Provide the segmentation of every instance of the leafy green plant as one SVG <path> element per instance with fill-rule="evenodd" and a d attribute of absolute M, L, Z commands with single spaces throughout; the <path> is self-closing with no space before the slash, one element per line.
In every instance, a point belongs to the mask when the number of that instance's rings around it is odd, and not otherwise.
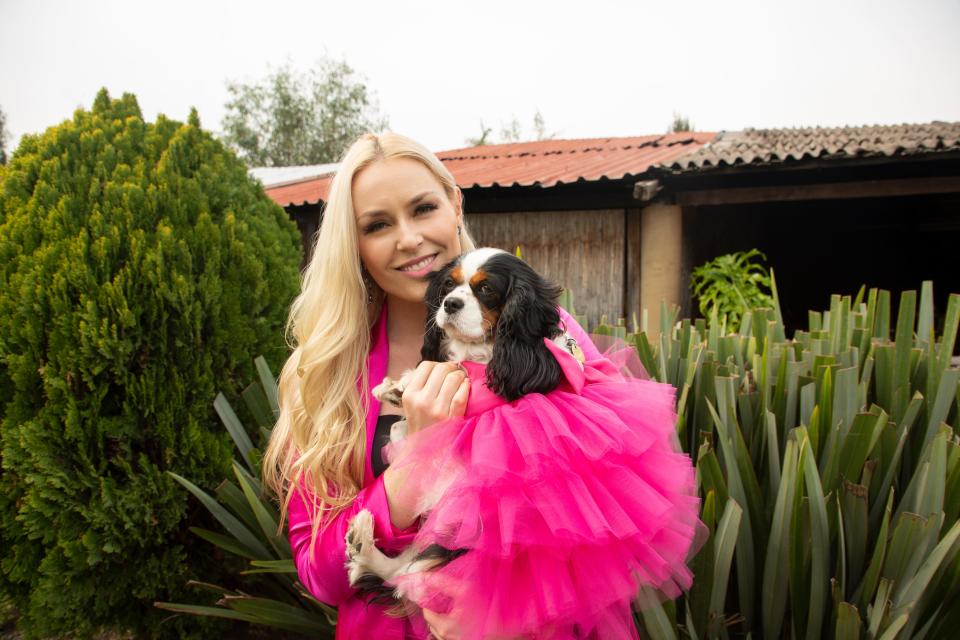
<path fill-rule="evenodd" d="M 276 496 L 258 481 L 262 449 L 254 446 L 247 429 L 223 394 L 218 394 L 213 405 L 240 455 L 233 465 L 234 481 L 226 479 L 217 487 L 214 498 L 186 478 L 171 472 L 171 476 L 197 498 L 225 530 L 226 534 L 195 527 L 190 529 L 193 533 L 223 550 L 240 557 L 250 564 L 241 574 L 260 595 L 203 582 L 191 581 L 192 586 L 215 593 L 219 599 L 216 606 L 156 602 L 155 607 L 179 613 L 230 619 L 294 632 L 315 638 L 334 638 L 336 610 L 313 598 L 298 580 L 289 542 L 278 530 L 279 514 Z M 263 357 L 254 360 L 259 377 L 240 394 L 256 423 L 261 447 L 269 441 L 270 431 L 279 412 L 276 381 Z"/>
<path fill-rule="evenodd" d="M 691 274 L 691 290 L 698 301 L 700 313 L 707 318 L 715 308 L 720 317 L 726 316 L 729 327 L 737 327 L 743 314 L 752 308 L 772 306 L 773 301 L 769 293 L 771 286 L 771 277 L 763 265 L 751 261 L 759 257 L 766 261 L 765 255 L 758 250 L 752 248 L 751 251 L 722 255 L 694 269 Z"/>
<path fill-rule="evenodd" d="M 677 309 L 661 308 L 660 342 L 652 345 L 645 333 L 628 334 L 621 328 L 605 328 L 636 346 L 648 373 L 678 388 L 678 436 L 696 460 L 702 499 L 702 517 L 712 534 L 692 564 L 696 576 L 692 591 L 674 603 L 644 608 L 637 617 L 654 637 L 715 638 L 750 634 L 755 637 L 930 638 L 949 636 L 960 619 L 960 440 L 956 434 L 960 409 L 960 370 L 951 364 L 960 316 L 960 295 L 950 295 L 942 335 L 935 334 L 932 283 L 924 282 L 918 304 L 915 290 L 902 293 L 895 326 L 891 322 L 889 291 L 861 289 L 856 297 L 833 295 L 829 311 L 809 313 L 809 328 L 786 338 L 773 281 L 773 308 L 747 311 L 737 332 L 724 333 L 715 309 L 708 319 L 676 321 Z"/>
<path fill-rule="evenodd" d="M 296 292 L 301 245 L 295 224 L 264 193 L 235 156 L 201 127 L 194 111 L 185 124 L 161 117 L 146 123 L 133 95 L 114 100 L 103 90 L 90 110 L 78 109 L 72 118 L 38 135 L 26 135 L 4 169 L 0 183 L 0 444 L 0 595 L 10 596 L 19 614 L 18 629 L 26 638 L 70 634 L 85 637 L 106 628 L 143 637 L 209 635 L 193 619 L 161 624 L 164 614 L 152 607 L 153 600 L 178 598 L 188 577 L 223 574 L 222 563 L 190 536 L 187 527 L 205 515 L 188 510 L 190 500 L 165 472 L 190 474 L 199 486 L 214 486 L 230 469 L 230 446 L 209 405 L 218 382 L 232 395 L 252 374 L 252 357 L 284 352 L 283 327 L 286 309 Z"/>

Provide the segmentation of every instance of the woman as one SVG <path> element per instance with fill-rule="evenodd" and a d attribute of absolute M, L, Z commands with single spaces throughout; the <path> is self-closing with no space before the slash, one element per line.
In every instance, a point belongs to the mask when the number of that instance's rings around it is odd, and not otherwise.
<path fill-rule="evenodd" d="M 263 462 L 265 478 L 281 498 L 300 579 L 316 598 L 338 608 L 337 638 L 420 638 L 429 630 L 435 638 L 454 640 L 459 636 L 455 621 L 425 609 L 420 618 L 402 619 L 386 616 L 385 607 L 367 604 L 346 581 L 344 536 L 349 519 L 362 508 L 374 514 L 377 545 L 390 553 L 409 545 L 416 532 L 415 506 L 419 497 L 412 494 L 402 472 L 385 466 L 379 454 L 397 409 L 379 404 L 368 391 L 387 375 L 396 379 L 407 369 L 417 369 L 402 398 L 410 435 L 464 411 L 470 386 L 461 370 L 451 363 L 419 362 L 425 322 L 426 277 L 464 251 L 475 248 L 463 221 L 462 196 L 449 172 L 429 150 L 401 135 L 363 135 L 346 153 L 333 182 L 313 257 L 303 276 L 302 291 L 292 306 L 288 325 L 293 351 L 281 372 L 278 391 L 281 413 Z M 588 357 L 600 355 L 579 326 L 561 310 L 561 317 Z"/>

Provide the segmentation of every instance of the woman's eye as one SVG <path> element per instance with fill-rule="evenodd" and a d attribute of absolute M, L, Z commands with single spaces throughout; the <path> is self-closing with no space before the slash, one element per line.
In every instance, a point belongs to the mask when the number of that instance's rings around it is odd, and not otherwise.
<path fill-rule="evenodd" d="M 432 203 L 425 203 L 418 206 L 414 211 L 418 214 L 426 213 L 433 210 L 437 209 L 437 205 Z"/>
<path fill-rule="evenodd" d="M 364 228 L 364 233 L 369 234 L 377 231 L 385 227 L 387 224 L 381 221 L 371 223 Z"/>

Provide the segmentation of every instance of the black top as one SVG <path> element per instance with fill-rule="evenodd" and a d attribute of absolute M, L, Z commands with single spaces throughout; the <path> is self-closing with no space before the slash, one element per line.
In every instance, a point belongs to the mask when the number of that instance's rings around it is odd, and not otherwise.
<path fill-rule="evenodd" d="M 402 418 L 402 416 L 396 415 L 382 415 L 378 417 L 372 448 L 371 457 L 371 462 L 373 473 L 375 478 L 379 477 L 386 469 L 389 465 L 382 459 L 382 450 L 385 445 L 389 444 L 391 426 Z"/>

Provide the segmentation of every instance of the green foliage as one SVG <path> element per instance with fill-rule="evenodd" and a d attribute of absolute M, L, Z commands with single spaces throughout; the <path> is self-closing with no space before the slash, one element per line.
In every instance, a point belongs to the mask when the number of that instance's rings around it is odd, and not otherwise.
<path fill-rule="evenodd" d="M 7 161 L 6 148 L 7 131 L 6 130 L 6 116 L 2 109 L 0 109 L 0 165 L 5 165 Z"/>
<path fill-rule="evenodd" d="M 190 615 L 232 619 L 294 632 L 314 638 L 334 638 L 337 611 L 313 598 L 298 580 L 290 545 L 283 533 L 278 534 L 279 513 L 277 496 L 257 479 L 261 456 L 259 447 L 255 449 L 247 433 L 252 430 L 244 426 L 225 397 L 220 393 L 213 404 L 235 443 L 241 462 L 234 462 L 233 470 L 236 481 L 227 479 L 216 488 L 216 499 L 182 476 L 170 474 L 202 503 L 225 530 L 227 535 L 199 528 L 192 529 L 193 533 L 226 552 L 242 557 L 249 565 L 244 574 L 243 591 L 205 583 L 192 583 L 197 587 L 218 594 L 217 606 L 162 602 L 155 603 L 158 608 Z M 276 381 L 264 359 L 258 356 L 255 363 L 260 377 L 243 391 L 242 398 L 259 428 L 261 447 L 265 446 L 278 413 Z"/>
<path fill-rule="evenodd" d="M 957 622 L 956 608 L 960 602 L 960 437 L 960 369 L 951 365 L 960 319 L 960 295 L 951 294 L 941 335 L 935 333 L 932 283 L 924 282 L 918 302 L 915 290 L 903 292 L 892 336 L 889 291 L 861 290 L 856 297 L 833 295 L 829 311 L 810 313 L 809 329 L 787 340 L 774 284 L 774 308 L 748 310 L 737 332 L 727 332 L 714 311 L 709 319 L 676 323 L 677 308 L 661 307 L 661 338 L 653 343 L 646 333 L 627 334 L 609 326 L 602 328 L 636 346 L 644 365 L 655 379 L 673 384 L 679 390 L 677 432 L 684 447 L 696 459 L 704 520 L 712 534 L 692 565 L 697 576 L 689 594 L 666 609 L 677 611 L 676 628 L 662 637 L 862 637 L 949 637 Z M 715 514 L 731 508 L 744 512 L 733 537 L 722 535 Z M 651 635 L 662 629 L 655 612 L 643 611 L 642 621 Z"/>
<path fill-rule="evenodd" d="M 674 111 L 672 123 L 668 129 L 667 133 L 686 132 L 694 131 L 694 127 L 689 118 Z"/>
<path fill-rule="evenodd" d="M 0 591 L 13 598 L 25 638 L 70 633 L 85 638 L 102 626 L 135 632 L 138 637 L 182 637 L 198 631 L 182 619 L 160 624 L 164 616 L 150 605 L 156 600 L 178 597 L 186 580 L 198 575 L 222 575 L 224 559 L 192 539 L 186 528 L 205 520 L 166 472 L 190 475 L 199 486 L 212 487 L 230 470 L 229 444 L 210 407 L 215 381 L 233 395 L 250 376 L 253 354 L 282 357 L 284 316 L 296 291 L 301 241 L 294 225 L 246 174 L 245 165 L 200 127 L 195 111 L 186 125 L 159 116 L 155 123 L 146 123 L 132 94 L 113 101 L 102 89 L 90 111 L 78 110 L 72 120 L 22 140 L 0 183 L 0 373 L 2 468 L 0 483 Z"/>
<path fill-rule="evenodd" d="M 760 251 L 753 249 L 747 252 L 739 252 L 720 256 L 694 269 L 691 275 L 691 290 L 698 300 L 700 313 L 707 318 L 715 308 L 720 317 L 726 316 L 729 327 L 737 327 L 743 314 L 752 308 L 772 306 L 773 302 L 769 292 L 772 286 L 770 276 L 762 265 L 751 262 L 756 257 L 767 259 Z"/>
<path fill-rule="evenodd" d="M 386 118 L 379 115 L 374 99 L 364 83 L 346 62 L 324 59 L 305 74 L 295 71 L 286 65 L 273 72 L 260 82 L 252 84 L 227 82 L 227 89 L 231 96 L 222 123 L 224 140 L 251 166 L 293 166 L 335 162 L 354 139 L 366 131 L 381 131 L 387 127 Z"/>

